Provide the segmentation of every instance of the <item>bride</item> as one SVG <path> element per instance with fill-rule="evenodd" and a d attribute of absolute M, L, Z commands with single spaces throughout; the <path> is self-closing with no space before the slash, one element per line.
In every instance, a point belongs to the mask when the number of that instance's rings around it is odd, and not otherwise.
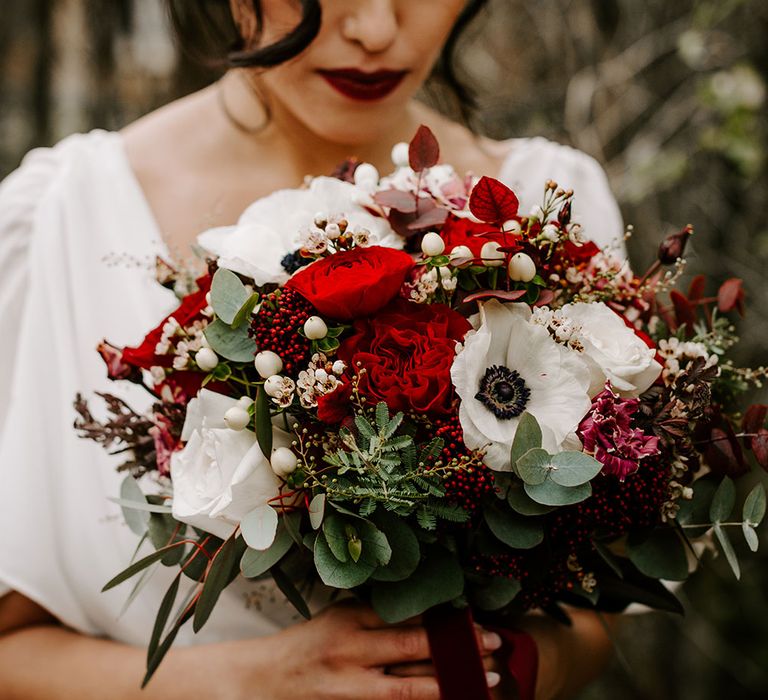
<path fill-rule="evenodd" d="M 308 622 L 299 622 L 269 585 L 244 582 L 227 590 L 207 628 L 197 637 L 185 629 L 151 684 L 140 692 L 145 644 L 167 580 L 160 570 L 123 615 L 124 590 L 100 593 L 101 586 L 131 559 L 136 542 L 109 498 L 120 488 L 113 460 L 94 445 L 75 438 L 71 403 L 76 391 L 107 390 L 102 364 L 93 349 L 104 335 L 116 343 L 133 344 L 174 303 L 173 294 L 153 284 L 148 268 L 155 256 L 189 258 L 196 235 L 206 228 L 234 223 L 252 201 L 281 188 L 300 186 L 306 173 L 325 174 L 352 155 L 388 172 L 393 144 L 409 140 L 420 124 L 429 124 L 441 143 L 444 159 L 463 171 L 497 175 L 516 191 L 524 207 L 533 207 L 547 178 L 574 189 L 585 230 L 601 245 L 621 236 L 622 222 L 601 168 L 583 153 L 537 138 L 495 142 L 479 137 L 413 98 L 438 63 L 452 86 L 462 93 L 449 68 L 458 35 L 486 3 L 482 0 L 224 0 L 170 3 L 182 40 L 193 50 L 186 31 L 200 9 L 213 6 L 238 36 L 238 46 L 225 55 L 229 70 L 220 82 L 147 116 L 118 133 L 98 131 L 72 136 L 53 148 L 34 150 L 0 188 L 0 312 L 6 340 L 0 346 L 0 381 L 5 391 L 0 409 L 0 699 L 206 698 L 217 699 L 347 698 L 437 700 L 426 635 L 418 620 L 391 628 L 367 608 L 349 604 L 334 604 Z M 569 629 L 536 614 L 521 623 L 539 646 L 538 698 L 568 697 L 599 673 L 611 646 L 595 614 L 576 610 Z M 477 631 L 496 698 L 513 698 L 497 654 L 502 640 L 491 631 Z M 218 30 L 212 17 L 201 17 L 203 29 Z"/>

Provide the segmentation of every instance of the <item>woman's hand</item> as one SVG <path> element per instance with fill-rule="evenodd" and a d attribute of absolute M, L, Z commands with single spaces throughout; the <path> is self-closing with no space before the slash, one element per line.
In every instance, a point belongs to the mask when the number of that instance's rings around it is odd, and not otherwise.
<path fill-rule="evenodd" d="M 369 608 L 355 604 L 340 604 L 328 609 L 311 621 L 293 626 L 269 638 L 258 640 L 269 652 L 253 655 L 250 641 L 241 641 L 208 647 L 209 653 L 216 653 L 222 681 L 230 684 L 224 697 L 241 700 L 257 697 L 272 700 L 307 698 L 320 700 L 440 700 L 439 690 L 429 658 L 427 633 L 417 620 L 395 626 L 387 625 Z M 478 631 L 479 640 L 487 658 L 501 643 L 497 635 Z M 489 680 L 499 682 L 496 676 Z"/>

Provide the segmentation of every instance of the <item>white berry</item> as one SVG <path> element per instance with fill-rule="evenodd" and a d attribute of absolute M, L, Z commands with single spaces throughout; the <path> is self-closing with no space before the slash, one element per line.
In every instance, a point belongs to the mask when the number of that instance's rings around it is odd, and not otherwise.
<path fill-rule="evenodd" d="M 509 265 L 509 276 L 512 280 L 526 283 L 531 281 L 536 275 L 536 267 L 532 258 L 524 253 L 517 253 L 511 259 Z"/>
<path fill-rule="evenodd" d="M 522 229 L 521 225 L 518 221 L 513 219 L 505 222 L 502 227 L 502 230 L 506 232 L 514 235 L 518 235 L 522 233 Z"/>
<path fill-rule="evenodd" d="M 484 244 L 481 250 L 481 256 L 483 264 L 487 267 L 498 267 L 504 265 L 505 254 L 500 249 L 501 245 L 497 242 L 491 241 Z"/>
<path fill-rule="evenodd" d="M 273 450 L 270 461 L 273 472 L 279 477 L 285 478 L 295 471 L 299 460 L 292 450 L 286 447 L 280 447 Z"/>
<path fill-rule="evenodd" d="M 460 268 L 465 268 L 471 266 L 474 261 L 474 257 L 470 248 L 464 245 L 460 245 L 453 248 L 450 254 L 450 261 L 452 266 Z"/>
<path fill-rule="evenodd" d="M 200 369 L 206 372 L 211 372 L 219 365 L 219 359 L 216 353 L 211 348 L 203 347 L 195 354 L 195 361 Z"/>
<path fill-rule="evenodd" d="M 408 143 L 402 142 L 394 146 L 391 153 L 391 158 L 394 165 L 399 168 L 408 167 L 410 162 L 409 155 L 409 147 Z"/>
<path fill-rule="evenodd" d="M 355 169 L 354 176 L 354 182 L 358 187 L 367 188 L 377 187 L 379 180 L 379 173 L 375 166 L 369 163 L 362 163 Z"/>
<path fill-rule="evenodd" d="M 228 428 L 235 431 L 241 431 L 247 427 L 250 421 L 250 417 L 249 412 L 238 405 L 227 410 L 224 415 L 224 421 Z"/>
<path fill-rule="evenodd" d="M 445 250 L 445 244 L 441 236 L 434 232 L 429 232 L 422 238 L 421 249 L 425 256 L 432 257 L 442 255 Z"/>
<path fill-rule="evenodd" d="M 283 368 L 283 363 L 280 357 L 275 353 L 271 351 L 262 351 L 257 354 L 254 359 L 254 367 L 262 378 L 267 378 L 280 373 Z"/>
<path fill-rule="evenodd" d="M 329 329 L 323 319 L 317 316 L 312 316 L 305 322 L 303 330 L 306 337 L 310 340 L 320 340 L 326 337 Z"/>
<path fill-rule="evenodd" d="M 266 379 L 264 385 L 264 389 L 267 395 L 273 398 L 277 398 L 281 393 L 283 389 L 283 377 L 279 375 L 273 375 Z"/>
<path fill-rule="evenodd" d="M 247 396 L 242 396 L 238 401 L 238 406 L 247 411 L 251 406 L 255 402 L 251 398 Z"/>
<path fill-rule="evenodd" d="M 325 229 L 325 233 L 328 239 L 333 240 L 337 239 L 341 234 L 341 230 L 340 226 L 336 223 L 329 223 Z"/>

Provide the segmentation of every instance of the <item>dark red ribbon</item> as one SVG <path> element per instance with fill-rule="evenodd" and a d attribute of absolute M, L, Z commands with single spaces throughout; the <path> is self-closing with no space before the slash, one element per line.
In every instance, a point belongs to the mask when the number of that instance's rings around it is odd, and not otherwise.
<path fill-rule="evenodd" d="M 477 641 L 472 614 L 468 608 L 460 609 L 447 605 L 434 608 L 425 613 L 424 622 L 429 641 L 431 654 L 443 700 L 490 700 L 482 657 Z M 501 653 L 505 655 L 507 670 L 516 684 L 519 700 L 535 700 L 536 677 L 538 666 L 538 650 L 531 636 L 517 629 L 493 628 L 502 638 L 503 642 Z"/>

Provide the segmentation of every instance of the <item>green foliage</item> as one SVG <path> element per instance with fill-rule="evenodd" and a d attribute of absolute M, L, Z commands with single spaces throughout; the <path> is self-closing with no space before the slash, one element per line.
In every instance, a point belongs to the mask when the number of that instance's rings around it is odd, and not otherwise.
<path fill-rule="evenodd" d="M 253 340 L 248 335 L 247 327 L 233 328 L 220 319 L 216 319 L 205 328 L 204 334 L 211 348 L 219 355 L 230 361 L 238 363 L 249 363 L 254 359 L 255 347 Z"/>
<path fill-rule="evenodd" d="M 121 484 L 120 493 L 121 498 L 120 503 L 125 521 L 131 530 L 135 534 L 141 537 L 147 530 L 150 518 L 149 513 L 145 512 L 142 507 L 145 505 L 150 507 L 144 495 L 133 476 L 127 475 Z"/>
<path fill-rule="evenodd" d="M 486 585 L 474 587 L 472 591 L 471 598 L 472 602 L 481 609 L 491 611 L 498 610 L 506 606 L 513 601 L 522 588 L 520 582 L 514 579 L 509 579 L 494 577 Z"/>
<path fill-rule="evenodd" d="M 644 574 L 652 578 L 679 581 L 685 580 L 688 576 L 688 566 L 687 555 L 684 542 L 678 533 L 671 528 L 663 528 L 630 537 L 627 544 L 627 549 L 631 562 Z"/>
<path fill-rule="evenodd" d="M 221 268 L 216 271 L 213 277 L 210 291 L 211 305 L 217 317 L 227 324 L 232 325 L 239 312 L 249 300 L 252 295 L 246 288 L 237 275 L 229 270 Z"/>
<path fill-rule="evenodd" d="M 239 571 L 239 563 L 246 549 L 246 545 L 242 537 L 227 539 L 213 558 L 207 574 L 200 597 L 195 608 L 193 626 L 194 632 L 199 632 L 208 620 L 222 592 L 232 581 Z"/>
<path fill-rule="evenodd" d="M 271 420 L 270 403 L 269 398 L 262 384 L 258 388 L 255 404 L 255 411 L 254 415 L 255 429 L 258 443 L 263 454 L 267 459 L 271 458 L 273 442 L 273 429 Z"/>
<path fill-rule="evenodd" d="M 534 548 L 544 541 L 544 532 L 543 523 L 532 518 L 519 516 L 507 508 L 502 507 L 495 503 L 484 509 L 485 521 L 493 534 L 502 542 L 512 548 L 524 550 Z"/>
<path fill-rule="evenodd" d="M 511 464 L 515 467 L 519 459 L 530 450 L 540 448 L 542 444 L 542 432 L 537 420 L 532 414 L 525 412 L 520 417 L 511 450 Z"/>

